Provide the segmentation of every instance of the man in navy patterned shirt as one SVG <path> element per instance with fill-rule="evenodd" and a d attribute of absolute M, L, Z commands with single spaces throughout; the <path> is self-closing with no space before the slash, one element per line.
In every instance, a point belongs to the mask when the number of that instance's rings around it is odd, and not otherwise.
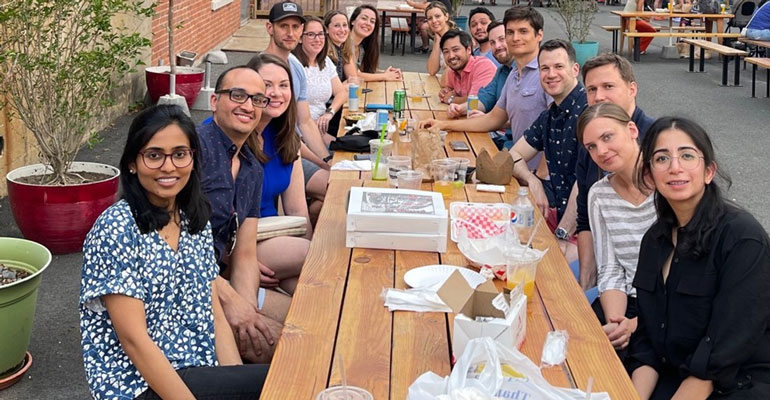
<path fill-rule="evenodd" d="M 563 40 L 558 39 L 545 42 L 541 47 L 538 56 L 541 84 L 546 93 L 552 97 L 554 101 L 535 121 L 510 150 L 515 162 L 513 174 L 516 178 L 528 185 L 538 207 L 549 223 L 549 227 L 554 231 L 569 262 L 577 258 L 577 252 L 574 240 L 566 232 L 573 232 L 576 221 L 576 203 L 577 189 L 575 183 L 575 166 L 577 159 L 577 119 L 587 104 L 585 89 L 578 81 L 579 67 L 576 61 L 574 49 L 570 43 Z M 549 173 L 549 180 L 542 181 L 527 168 L 526 162 L 532 159 L 540 150 L 544 153 Z"/>
<path fill-rule="evenodd" d="M 287 296 L 260 288 L 260 266 L 257 256 L 257 231 L 263 175 L 263 168 L 245 142 L 260 120 L 262 110 L 269 102 L 265 94 L 265 84 L 257 72 L 245 66 L 230 68 L 220 75 L 211 99 L 213 122 L 203 124 L 198 130 L 201 143 L 201 182 L 212 209 L 211 223 L 217 260 L 229 282 L 221 277 L 216 280 L 219 296 L 226 316 L 235 336 L 242 357 L 253 362 L 269 362 L 290 301 Z"/>

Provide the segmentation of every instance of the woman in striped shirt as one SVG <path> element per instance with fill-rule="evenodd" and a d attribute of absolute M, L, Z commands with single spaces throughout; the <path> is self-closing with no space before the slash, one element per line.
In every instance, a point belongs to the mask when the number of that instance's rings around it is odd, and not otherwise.
<path fill-rule="evenodd" d="M 600 169 L 609 173 L 591 187 L 588 196 L 588 209 L 598 272 L 598 289 L 601 296 L 592 304 L 606 334 L 617 350 L 624 350 L 637 326 L 636 311 L 636 293 L 632 286 L 637 264 L 641 240 L 644 234 L 656 219 L 653 197 L 650 191 L 641 192 L 635 184 L 634 176 L 639 160 L 638 128 L 621 107 L 611 103 L 600 103 L 587 108 L 578 119 L 578 138 Z"/>

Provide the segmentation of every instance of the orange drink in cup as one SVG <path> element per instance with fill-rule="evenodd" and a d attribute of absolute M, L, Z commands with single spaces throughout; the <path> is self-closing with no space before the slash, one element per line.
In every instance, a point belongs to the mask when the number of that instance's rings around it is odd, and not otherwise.
<path fill-rule="evenodd" d="M 521 247 L 516 247 L 507 251 L 505 255 L 506 261 L 506 289 L 511 290 L 519 285 L 523 285 L 523 292 L 531 301 L 534 292 L 537 267 L 543 256 L 541 252 Z"/>
<path fill-rule="evenodd" d="M 433 187 L 434 191 L 441 193 L 445 200 L 451 198 L 453 190 L 453 183 L 455 179 L 455 173 L 458 166 L 458 162 L 451 159 L 445 158 L 443 159 L 433 160 L 431 165 L 434 181 Z"/>

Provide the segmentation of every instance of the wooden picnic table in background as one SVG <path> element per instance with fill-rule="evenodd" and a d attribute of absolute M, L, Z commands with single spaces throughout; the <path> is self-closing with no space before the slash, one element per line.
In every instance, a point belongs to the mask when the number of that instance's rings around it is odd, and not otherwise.
<path fill-rule="evenodd" d="M 377 12 L 381 13 L 380 23 L 381 37 L 380 46 L 383 52 L 385 48 L 385 41 L 386 19 L 389 13 L 392 16 L 403 16 L 407 14 L 410 15 L 410 44 L 412 53 L 414 53 L 416 48 L 415 43 L 417 29 L 416 24 L 418 14 L 424 14 L 424 10 L 408 7 L 402 7 L 407 5 L 406 1 L 388 0 L 378 0 L 376 6 Z"/>
<path fill-rule="evenodd" d="M 611 13 L 620 17 L 620 41 L 619 52 L 622 53 L 624 40 L 627 33 L 636 32 L 636 18 L 651 19 L 665 19 L 669 20 L 669 28 L 671 24 L 670 20 L 674 18 L 685 18 L 707 20 L 716 20 L 716 32 L 709 35 L 717 37 L 719 45 L 724 37 L 730 37 L 724 31 L 724 21 L 735 16 L 732 14 L 699 14 L 676 12 L 659 12 L 647 11 L 637 12 L 611 11 Z M 708 37 L 709 33 L 699 33 L 693 32 L 689 33 L 677 32 L 670 30 L 667 32 L 659 32 L 655 34 L 658 36 L 681 37 Z M 628 44 L 628 48 L 629 56 L 632 52 L 633 40 L 629 39 Z"/>
<path fill-rule="evenodd" d="M 448 239 L 448 247 L 445 253 L 345 248 L 346 205 L 349 188 L 355 186 L 387 187 L 387 182 L 371 181 L 369 171 L 332 171 L 324 204 L 262 394 L 262 399 L 312 399 L 324 388 L 341 384 L 338 352 L 343 360 L 347 383 L 364 388 L 372 393 L 375 399 L 405 399 L 409 387 L 417 377 L 430 370 L 443 377 L 451 372 L 451 336 L 454 315 L 450 313 L 389 312 L 380 296 L 384 288 L 407 289 L 402 276 L 410 269 L 432 264 L 469 265 L 455 243 Z M 521 350 L 538 365 L 546 334 L 553 330 L 566 330 L 569 334 L 568 357 L 563 366 L 542 369 L 544 377 L 555 386 L 585 388 L 589 377 L 594 377 L 593 391 L 607 391 L 613 399 L 638 399 L 637 395 L 618 357 L 608 341 L 566 262 L 553 235 L 542 223 L 533 242 L 534 247 L 549 250 L 538 267 L 535 296 L 527 305 L 526 339 Z M 517 195 L 518 185 L 513 178 L 503 194 L 476 191 L 476 184 L 466 184 L 463 192 L 456 191 L 445 201 L 447 208 L 452 201 L 511 203 Z M 471 151 L 454 152 L 445 145 L 446 155 L 469 158 L 473 166 L 477 155 L 482 149 L 497 152 L 487 132 L 449 132 L 446 140 L 462 140 L 469 144 Z M 366 95 L 366 102 L 381 103 L 392 101 L 392 91 L 403 86 L 403 82 L 366 83 L 373 91 Z M 410 108 L 409 112 L 421 118 L 445 118 L 444 111 L 430 109 L 434 105 L 429 98 L 425 106 Z M 410 154 L 411 142 L 399 142 L 397 137 L 393 144 L 395 154 Z M 404 80 L 420 77 L 433 88 L 438 86 L 436 78 L 406 72 Z M 353 153 L 336 151 L 334 161 L 352 159 Z M 422 190 L 432 190 L 432 183 L 422 183 Z M 498 289 L 504 283 L 496 279 Z"/>

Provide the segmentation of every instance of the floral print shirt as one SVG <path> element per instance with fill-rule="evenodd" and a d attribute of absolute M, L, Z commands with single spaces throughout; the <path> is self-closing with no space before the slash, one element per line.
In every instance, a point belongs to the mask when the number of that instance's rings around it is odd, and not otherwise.
<path fill-rule="evenodd" d="M 119 294 L 143 300 L 148 334 L 168 359 L 174 369 L 216 365 L 214 326 L 212 307 L 212 281 L 218 276 L 218 267 L 215 259 L 210 224 L 202 232 L 192 235 L 187 231 L 188 221 L 182 213 L 179 244 L 176 252 L 168 246 L 157 231 L 141 235 L 127 202 L 122 199 L 103 212 L 85 239 L 79 303 L 81 336 L 85 372 L 92 396 L 97 399 L 132 399 L 148 389 L 148 385 L 123 349 L 101 297 L 110 294 Z"/>

